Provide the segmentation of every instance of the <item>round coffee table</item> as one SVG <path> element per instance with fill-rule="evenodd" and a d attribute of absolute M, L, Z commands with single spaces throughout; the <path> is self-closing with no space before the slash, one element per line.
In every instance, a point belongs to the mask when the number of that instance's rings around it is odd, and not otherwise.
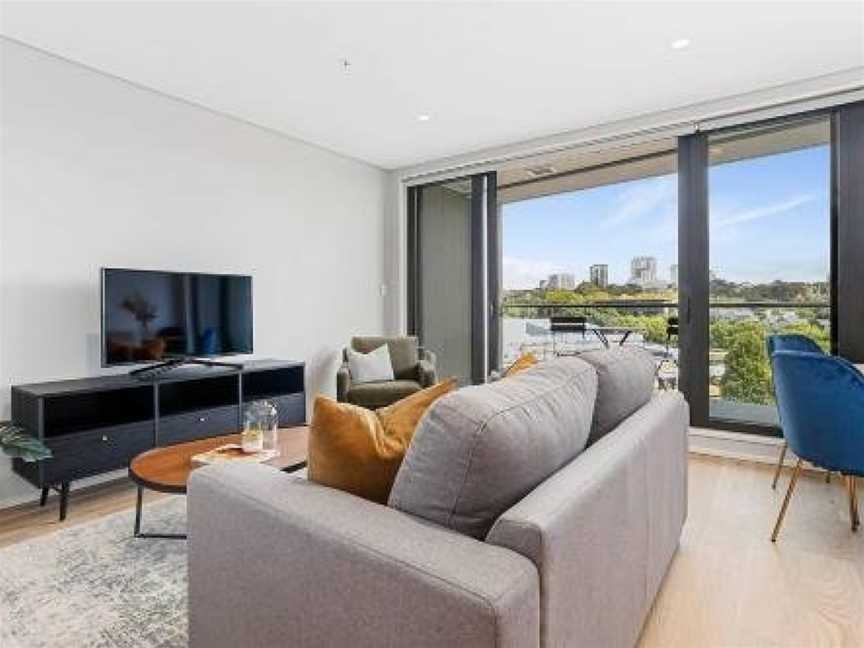
<path fill-rule="evenodd" d="M 141 533 L 141 525 L 143 494 L 143 488 L 166 493 L 179 494 L 186 494 L 189 475 L 202 466 L 192 462 L 192 457 L 230 443 L 240 444 L 240 434 L 232 434 L 150 449 L 136 456 L 132 461 L 129 468 L 129 476 L 137 485 L 136 509 L 134 535 L 139 538 L 186 539 L 186 534 Z M 298 470 L 306 466 L 308 433 L 307 425 L 278 429 L 277 436 L 280 454 L 272 459 L 263 463 L 287 472 Z"/>

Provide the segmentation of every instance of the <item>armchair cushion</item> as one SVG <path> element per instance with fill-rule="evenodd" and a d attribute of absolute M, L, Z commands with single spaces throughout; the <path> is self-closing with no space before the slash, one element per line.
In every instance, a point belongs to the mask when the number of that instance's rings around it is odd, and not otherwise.
<path fill-rule="evenodd" d="M 384 407 L 420 390 L 422 385 L 415 380 L 395 380 L 393 381 L 352 384 L 346 395 L 347 402 L 373 409 Z"/>
<path fill-rule="evenodd" d="M 361 353 L 368 353 L 386 344 L 389 350 L 392 367 L 396 379 L 417 380 L 417 366 L 419 358 L 418 341 L 414 336 L 391 337 L 377 336 L 359 336 L 352 338 L 351 348 Z"/>

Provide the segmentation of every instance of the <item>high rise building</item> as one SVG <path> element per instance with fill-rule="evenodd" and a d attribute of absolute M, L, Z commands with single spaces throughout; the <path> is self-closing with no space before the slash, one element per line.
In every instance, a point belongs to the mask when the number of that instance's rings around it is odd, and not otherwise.
<path fill-rule="evenodd" d="M 631 262 L 631 277 L 629 283 L 635 284 L 644 287 L 651 286 L 656 284 L 657 276 L 657 258 L 649 256 L 639 256 L 633 258 Z"/>
<path fill-rule="evenodd" d="M 670 267 L 670 283 L 673 287 L 677 287 L 678 283 L 678 264 L 672 264 Z"/>
<path fill-rule="evenodd" d="M 551 290 L 575 290 L 575 278 L 573 274 L 569 273 L 557 273 L 549 276 L 547 284 L 547 288 Z"/>
<path fill-rule="evenodd" d="M 596 286 L 604 289 L 608 287 L 608 264 L 595 264 L 590 266 L 589 271 L 590 282 Z"/>

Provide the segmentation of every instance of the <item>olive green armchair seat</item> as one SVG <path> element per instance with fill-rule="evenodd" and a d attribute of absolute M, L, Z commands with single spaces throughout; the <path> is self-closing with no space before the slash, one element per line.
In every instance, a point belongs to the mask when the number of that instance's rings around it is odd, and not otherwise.
<path fill-rule="evenodd" d="M 388 346 L 395 380 L 390 381 L 370 382 L 357 384 L 352 382 L 347 360 L 347 352 L 343 350 L 343 363 L 337 373 L 337 400 L 350 403 L 371 409 L 375 409 L 386 406 L 435 383 L 437 379 L 434 353 L 419 346 L 417 338 L 413 336 L 392 337 L 372 336 L 353 337 L 349 348 L 361 353 L 368 353 L 385 344 Z"/>

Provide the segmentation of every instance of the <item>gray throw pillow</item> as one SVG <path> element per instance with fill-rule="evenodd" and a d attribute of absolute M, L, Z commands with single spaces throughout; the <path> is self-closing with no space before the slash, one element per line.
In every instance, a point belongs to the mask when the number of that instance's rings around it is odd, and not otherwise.
<path fill-rule="evenodd" d="M 650 400 L 654 392 L 657 364 L 649 352 L 637 347 L 614 347 L 610 349 L 583 353 L 579 357 L 594 367 L 597 371 L 598 387 L 589 445 L 611 431 Z"/>
<path fill-rule="evenodd" d="M 578 358 L 552 360 L 490 384 L 468 387 L 442 397 L 423 416 L 397 475 L 388 504 L 393 507 L 477 538 L 483 538 L 497 518 L 548 477 L 579 454 L 585 447 L 591 424 L 597 382 L 595 370 Z"/>

